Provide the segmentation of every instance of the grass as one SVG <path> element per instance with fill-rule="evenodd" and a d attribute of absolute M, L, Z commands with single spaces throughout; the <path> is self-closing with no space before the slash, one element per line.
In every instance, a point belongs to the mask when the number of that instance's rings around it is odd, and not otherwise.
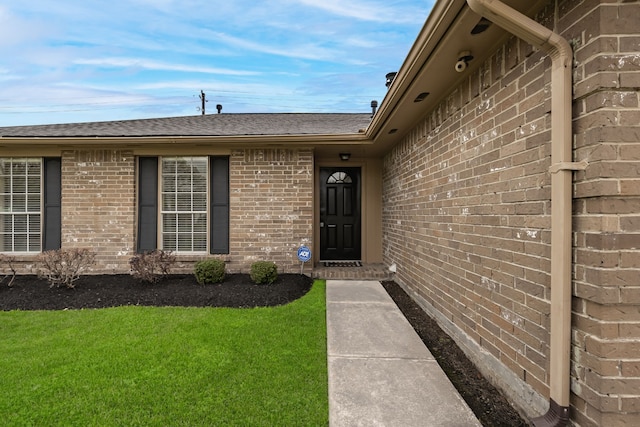
<path fill-rule="evenodd" d="M 325 301 L 325 282 L 316 281 L 309 293 L 299 300 L 281 307 L 244 309 L 127 307 L 93 310 L 0 312 L 0 415 L 3 425 L 20 426 L 114 426 L 119 425 L 170 426 L 269 426 L 328 425 Z"/>

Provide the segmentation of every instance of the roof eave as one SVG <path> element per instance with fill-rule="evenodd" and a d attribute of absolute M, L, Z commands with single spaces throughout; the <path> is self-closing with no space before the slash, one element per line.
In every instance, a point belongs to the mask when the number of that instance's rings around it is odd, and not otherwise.
<path fill-rule="evenodd" d="M 419 70 L 427 60 L 442 36 L 445 29 L 455 17 L 460 9 L 465 4 L 465 0 L 456 0 L 452 1 L 437 1 L 403 63 L 397 73 L 384 98 L 366 131 L 367 136 L 375 141 L 379 135 L 382 128 L 393 111 L 397 108 L 401 98 L 415 78 Z"/>
<path fill-rule="evenodd" d="M 445 100 L 453 91 L 458 90 L 471 74 L 476 72 L 485 62 L 511 35 L 496 25 L 491 25 L 480 32 L 471 32 L 482 18 L 470 9 L 465 0 L 438 0 L 404 62 L 398 72 L 379 108 L 366 131 L 367 136 L 374 141 L 375 150 L 382 155 L 387 152 L 400 141 Z M 531 16 L 546 4 L 546 0 L 532 0 L 528 2 L 522 2 L 518 0 L 502 0 L 526 15 Z M 455 69 L 460 53 L 470 51 L 473 58 L 462 70 Z M 470 92 L 465 96 L 476 96 Z"/>
<path fill-rule="evenodd" d="M 26 143 L 49 146 L 56 145 L 102 145 L 106 143 L 124 145 L 133 141 L 138 145 L 167 144 L 179 144 L 204 143 L 234 145 L 281 145 L 285 146 L 298 145 L 357 144 L 372 143 L 365 133 L 355 133 L 353 134 L 319 134 L 309 135 L 305 134 L 289 135 L 236 135 L 214 136 L 199 135 L 195 136 L 190 135 L 142 136 L 85 136 L 63 137 L 39 136 L 10 136 L 0 137 L 0 147 L 22 145 Z"/>

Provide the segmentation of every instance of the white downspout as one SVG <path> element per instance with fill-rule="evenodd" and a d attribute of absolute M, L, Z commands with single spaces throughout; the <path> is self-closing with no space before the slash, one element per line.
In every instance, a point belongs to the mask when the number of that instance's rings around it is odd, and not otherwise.
<path fill-rule="evenodd" d="M 565 39 L 533 20 L 497 0 L 467 0 L 469 7 L 475 12 L 515 35 L 547 53 L 552 58 L 551 83 L 551 240 L 551 303 L 550 360 L 550 409 L 545 415 L 532 420 L 535 427 L 552 426 L 564 426 L 569 422 L 570 392 L 571 309 L 572 281 L 571 237 L 572 229 L 572 170 L 586 169 L 586 162 L 572 163 L 572 49 Z"/>

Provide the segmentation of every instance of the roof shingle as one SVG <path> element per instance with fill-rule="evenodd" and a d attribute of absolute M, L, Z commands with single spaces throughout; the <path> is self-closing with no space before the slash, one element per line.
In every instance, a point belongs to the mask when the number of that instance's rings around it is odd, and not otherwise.
<path fill-rule="evenodd" d="M 229 136 L 326 135 L 355 134 L 367 127 L 370 121 L 370 114 L 351 113 L 262 113 L 260 114 L 220 114 L 118 121 L 5 127 L 0 127 L 0 138 L 9 138 L 50 137 L 54 138 L 77 137 L 134 137 L 195 136 Z"/>

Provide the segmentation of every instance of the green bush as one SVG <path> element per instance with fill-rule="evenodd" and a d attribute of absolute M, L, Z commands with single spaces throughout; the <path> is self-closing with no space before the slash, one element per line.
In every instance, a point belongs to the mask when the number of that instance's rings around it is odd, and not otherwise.
<path fill-rule="evenodd" d="M 277 267 L 275 263 L 266 261 L 259 261 L 252 264 L 251 267 L 250 276 L 254 283 L 259 284 L 269 284 L 274 283 L 278 276 Z"/>
<path fill-rule="evenodd" d="M 219 259 L 208 259 L 197 262 L 194 267 L 194 272 L 197 282 L 202 285 L 207 284 L 215 284 L 223 281 L 225 277 L 225 262 Z"/>

